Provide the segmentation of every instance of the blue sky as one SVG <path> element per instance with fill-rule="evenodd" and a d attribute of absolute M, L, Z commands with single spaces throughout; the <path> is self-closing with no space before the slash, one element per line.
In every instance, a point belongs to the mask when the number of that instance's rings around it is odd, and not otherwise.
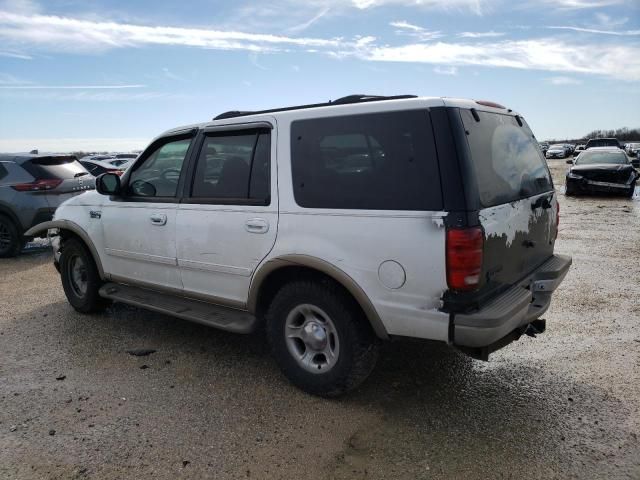
<path fill-rule="evenodd" d="M 221 111 L 257 109 L 323 101 L 354 93 L 444 96 L 494 100 L 522 112 L 539 138 L 578 136 L 596 128 L 640 127 L 640 0 L 329 0 L 272 0 L 268 2 L 195 0 L 180 2 L 93 0 L 0 0 L 0 151 L 101 149 L 126 150 L 143 148 L 150 139 L 169 127 L 208 120 Z"/>

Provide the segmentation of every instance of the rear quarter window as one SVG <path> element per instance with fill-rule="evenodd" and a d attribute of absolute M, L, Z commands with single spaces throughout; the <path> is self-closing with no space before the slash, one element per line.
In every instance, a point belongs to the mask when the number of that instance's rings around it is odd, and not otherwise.
<path fill-rule="evenodd" d="M 427 111 L 415 110 L 299 120 L 292 123 L 291 132 L 292 169 L 294 196 L 298 205 L 308 208 L 393 210 L 442 210 L 442 203 L 439 170 L 429 115 Z"/>
<path fill-rule="evenodd" d="M 465 129 L 479 191 L 480 202 L 483 207 L 489 207 L 530 197 L 554 189 L 547 164 L 528 125 L 521 119 L 522 127 L 514 116 L 478 111 L 479 122 L 474 117 L 471 111 L 463 108 L 460 112 Z"/>

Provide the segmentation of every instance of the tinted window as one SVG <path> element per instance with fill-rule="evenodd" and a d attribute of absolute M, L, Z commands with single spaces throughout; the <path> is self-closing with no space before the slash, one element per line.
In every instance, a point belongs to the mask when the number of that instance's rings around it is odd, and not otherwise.
<path fill-rule="evenodd" d="M 267 200 L 269 195 L 270 141 L 270 134 L 265 131 L 245 131 L 237 133 L 218 135 L 207 135 L 200 152 L 195 174 L 192 192 L 192 197 L 215 199 L 244 199 Z"/>
<path fill-rule="evenodd" d="M 617 139 L 591 139 L 593 140 L 589 140 L 587 144 L 587 148 L 600 147 L 615 147 L 619 148 L 620 145 Z"/>
<path fill-rule="evenodd" d="M 36 179 L 67 179 L 74 178 L 76 174 L 87 171 L 74 156 L 52 156 L 50 157 L 39 157 L 33 158 L 23 163 L 22 167 Z"/>
<path fill-rule="evenodd" d="M 154 150 L 131 174 L 128 186 L 128 194 L 136 196 L 174 197 L 177 191 L 177 187 L 182 168 L 191 140 L 190 138 L 165 143 Z"/>
<path fill-rule="evenodd" d="M 293 184 L 296 202 L 301 206 L 309 208 L 363 209 L 390 210 L 438 210 L 442 208 L 439 172 L 429 116 L 426 111 L 407 111 L 302 120 L 292 123 L 291 139 Z"/>
<path fill-rule="evenodd" d="M 467 133 L 467 138 L 476 175 L 481 204 L 486 207 L 506 203 L 539 194 L 554 189 L 547 165 L 528 126 L 521 118 L 524 125 L 520 126 L 514 116 L 497 114 L 478 111 L 480 121 L 475 120 L 470 110 L 462 109 L 460 113 Z"/>
<path fill-rule="evenodd" d="M 629 163 L 626 154 L 621 151 L 619 152 L 595 152 L 589 150 L 582 153 L 575 161 L 575 165 L 596 164 L 625 164 Z"/>
<path fill-rule="evenodd" d="M 8 172 L 6 168 L 4 167 L 3 163 L 0 162 L 0 186 L 3 182 L 3 178 L 4 179 L 8 176 Z"/>

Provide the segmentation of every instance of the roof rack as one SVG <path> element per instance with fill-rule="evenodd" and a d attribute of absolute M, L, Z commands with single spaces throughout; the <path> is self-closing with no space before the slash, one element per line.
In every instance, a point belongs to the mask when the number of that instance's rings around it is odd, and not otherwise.
<path fill-rule="evenodd" d="M 416 95 L 379 96 L 374 95 L 355 94 L 342 97 L 335 100 L 324 103 L 311 104 L 278 108 L 258 111 L 228 111 L 220 114 L 213 118 L 213 120 L 218 120 L 258 114 L 274 113 L 295 110 L 323 107 L 329 106 L 362 103 L 376 101 L 393 100 L 402 99 L 417 98 Z"/>

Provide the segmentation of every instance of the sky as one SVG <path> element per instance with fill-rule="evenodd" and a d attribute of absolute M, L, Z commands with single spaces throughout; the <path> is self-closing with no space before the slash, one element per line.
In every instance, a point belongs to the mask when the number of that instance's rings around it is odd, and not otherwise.
<path fill-rule="evenodd" d="M 105 0 L 0 0 L 0 151 L 134 150 L 144 148 L 153 137 L 172 127 L 206 121 L 227 110 L 253 110 L 327 101 L 351 94 L 446 96 L 496 101 L 523 114 L 538 138 L 577 138 L 595 129 L 640 128 L 640 0 L 268 0 L 193 0 L 180 2 Z"/>

